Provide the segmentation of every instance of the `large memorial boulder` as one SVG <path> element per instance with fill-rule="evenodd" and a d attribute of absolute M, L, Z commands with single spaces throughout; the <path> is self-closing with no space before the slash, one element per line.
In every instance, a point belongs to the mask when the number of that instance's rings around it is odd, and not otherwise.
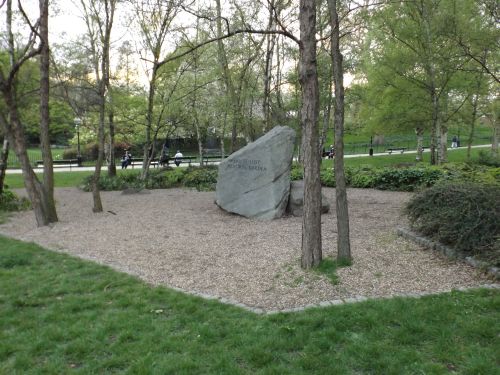
<path fill-rule="evenodd" d="M 294 216 L 303 216 L 303 208 L 304 186 L 304 180 L 299 181 L 292 181 L 291 186 L 289 200 L 286 212 Z M 321 213 L 326 213 L 330 210 L 330 205 L 327 199 L 322 192 L 322 202 Z"/>
<path fill-rule="evenodd" d="M 278 126 L 274 128 L 260 138 L 234 153 L 219 164 L 218 178 L 216 189 L 216 204 L 224 210 L 250 218 L 265 219 L 271 219 L 278 218 L 284 215 L 288 200 L 290 187 L 290 175 L 295 139 L 295 132 L 291 128 Z"/>

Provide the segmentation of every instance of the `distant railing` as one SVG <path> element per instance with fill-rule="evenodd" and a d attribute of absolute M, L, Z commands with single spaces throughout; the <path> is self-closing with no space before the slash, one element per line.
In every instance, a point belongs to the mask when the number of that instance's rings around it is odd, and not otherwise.
<path fill-rule="evenodd" d="M 400 138 L 396 137 L 392 138 L 388 138 L 388 142 L 381 144 L 360 143 L 346 143 L 344 146 L 344 151 L 346 155 L 357 154 L 369 154 L 370 148 L 373 148 L 373 153 L 382 153 L 391 148 L 405 148 L 408 150 L 416 150 L 417 144 L 415 138 L 411 139 L 402 137 Z M 42 159 L 41 150 L 31 149 L 27 151 L 31 166 L 36 166 L 36 162 Z M 7 168 L 20 168 L 20 164 L 17 156 L 11 148 L 9 154 Z M 491 143 L 491 137 L 480 136 L 475 138 L 473 144 L 486 144 Z M 52 149 L 54 160 L 58 160 L 63 159 L 63 153 L 64 149 Z M 430 143 L 429 137 L 424 137 L 424 145 L 428 146 Z M 461 145 L 462 147 L 466 145 L 466 140 L 464 136 L 461 140 Z M 451 136 L 448 142 L 448 148 L 451 144 Z M 93 161 L 84 159 L 91 163 Z"/>

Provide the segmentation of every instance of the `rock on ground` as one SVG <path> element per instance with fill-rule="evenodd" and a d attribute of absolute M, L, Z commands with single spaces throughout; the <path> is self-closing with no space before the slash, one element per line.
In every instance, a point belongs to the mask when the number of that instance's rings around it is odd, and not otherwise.
<path fill-rule="evenodd" d="M 235 213 L 248 218 L 273 219 L 282 217 L 285 211 L 288 200 L 290 185 L 290 173 L 292 161 L 295 137 L 295 133 L 290 127 L 276 127 L 254 142 L 249 144 L 230 156 L 219 165 L 218 180 L 216 190 L 216 204 L 227 212 Z"/>

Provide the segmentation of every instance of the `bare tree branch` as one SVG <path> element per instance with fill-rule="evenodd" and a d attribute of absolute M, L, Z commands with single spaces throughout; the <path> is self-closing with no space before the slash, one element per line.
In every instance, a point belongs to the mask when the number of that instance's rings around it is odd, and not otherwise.
<path fill-rule="evenodd" d="M 247 33 L 252 34 L 276 34 L 283 35 L 291 39 L 300 45 L 300 41 L 293 35 L 287 32 L 277 30 L 273 31 L 267 30 L 241 29 L 239 29 L 228 33 L 218 38 L 212 38 L 190 48 L 186 51 L 167 58 L 163 60 L 158 63 L 158 68 L 167 63 L 183 57 L 204 46 L 217 41 L 226 39 L 235 36 L 235 35 Z"/>

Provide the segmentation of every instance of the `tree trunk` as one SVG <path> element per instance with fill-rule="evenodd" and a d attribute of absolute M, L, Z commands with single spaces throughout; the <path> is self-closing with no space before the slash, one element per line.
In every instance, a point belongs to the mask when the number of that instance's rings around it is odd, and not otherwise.
<path fill-rule="evenodd" d="M 324 108 L 323 121 L 322 131 L 321 133 L 319 149 L 321 153 L 322 152 L 326 141 L 328 129 L 330 128 L 331 106 L 332 108 L 332 88 L 333 82 L 331 78 L 329 78 L 330 83 L 329 86 L 329 91 L 326 108 Z"/>
<path fill-rule="evenodd" d="M 146 119 L 146 135 L 143 153 L 143 164 L 142 169 L 141 178 L 144 182 L 147 177 L 149 170 L 149 165 L 148 160 L 151 144 L 151 133 L 153 124 L 154 104 L 154 100 L 156 89 L 156 85 L 158 66 L 156 61 L 155 61 L 152 73 L 152 76 L 149 82 L 148 106 L 147 110 Z"/>
<path fill-rule="evenodd" d="M 229 154 L 235 151 L 237 139 L 237 128 L 240 122 L 241 118 L 236 92 L 230 74 L 227 57 L 222 39 L 217 40 L 218 47 L 218 57 L 226 90 L 226 94 L 230 102 L 232 115 L 231 140 Z M 220 0 L 216 0 L 217 14 L 217 36 L 220 38 L 222 35 L 222 28 L 221 5 Z"/>
<path fill-rule="evenodd" d="M 54 185 L 53 162 L 50 144 L 49 129 L 50 125 L 49 104 L 49 93 L 50 89 L 49 76 L 50 56 L 48 34 L 48 0 L 39 0 L 40 20 L 40 33 L 41 43 L 40 66 L 40 137 L 43 165 L 44 166 L 42 194 L 41 195 L 42 203 L 45 207 L 45 211 L 47 215 L 47 222 L 52 223 L 58 221 L 54 197 Z"/>
<path fill-rule="evenodd" d="M 331 43 L 331 48 L 333 75 L 335 90 L 334 123 L 335 129 L 335 150 L 336 148 L 335 161 L 336 195 L 337 223 L 337 258 L 339 262 L 344 261 L 351 262 L 348 206 L 346 184 L 344 169 L 344 144 L 343 140 L 344 124 L 344 97 L 343 74 L 343 57 L 340 51 L 340 42 L 339 21 L 336 0 L 328 0 L 332 32 Z"/>
<path fill-rule="evenodd" d="M 100 27 L 100 36 L 102 39 L 102 52 L 100 67 L 101 77 L 98 81 L 99 107 L 98 145 L 98 158 L 96 164 L 92 183 L 93 207 L 93 212 L 98 213 L 103 211 L 102 203 L 99 188 L 99 182 L 102 166 L 104 159 L 105 135 L 106 96 L 106 89 L 109 88 L 110 76 L 110 39 L 113 22 L 116 0 L 104 0 L 105 12 L 104 16 L 105 20 Z M 99 64 L 96 67 L 96 77 L 99 77 Z"/>
<path fill-rule="evenodd" d="M 12 71 L 0 73 L 0 88 L 8 115 L 6 116 L 4 112 L 0 113 L 0 124 L 6 137 L 13 148 L 20 163 L 23 172 L 24 184 L 33 208 L 38 226 L 49 225 L 51 216 L 47 211 L 48 206 L 44 195 L 45 193 L 42 185 L 35 174 L 31 166 L 27 151 L 24 128 L 21 122 L 17 105 L 17 100 L 15 92 L 16 88 L 16 76 Z M 7 0 L 6 5 L 6 24 L 8 43 L 8 51 L 10 67 L 12 70 L 16 64 L 23 65 L 21 61 L 16 59 L 16 51 L 12 29 L 12 0 Z M 41 48 L 27 52 L 32 46 L 26 46 L 25 54 L 21 56 L 27 60 L 31 57 L 33 57 L 40 53 Z"/>
<path fill-rule="evenodd" d="M 275 42 L 276 37 L 275 34 L 268 34 L 266 37 L 267 41 L 265 59 L 263 98 L 264 127 L 264 132 L 268 132 L 272 127 L 271 125 L 270 106 L 271 77 L 272 67 L 273 54 Z M 270 30 L 274 29 L 273 16 L 274 0 L 271 0 L 270 7 L 270 11 L 269 20 Z"/>
<path fill-rule="evenodd" d="M 443 124 L 441 124 L 440 129 L 440 139 L 441 139 L 439 155 L 439 164 L 442 164 L 447 162 L 447 147 L 448 131 L 447 127 Z"/>
<path fill-rule="evenodd" d="M 31 166 L 27 151 L 24 129 L 19 119 L 19 115 L 11 89 L 13 87 L 5 87 L 2 93 L 7 107 L 9 111 L 8 121 L 5 121 L 5 116 L 0 116 L 0 122 L 9 142 L 13 147 L 22 169 L 25 187 L 32 205 L 36 220 L 38 226 L 44 226 L 50 223 L 43 197 L 44 192 L 43 187 L 33 170 Z"/>
<path fill-rule="evenodd" d="M 93 210 L 94 213 L 98 213 L 103 212 L 102 200 L 101 199 L 99 187 L 99 183 L 104 156 L 105 136 L 104 137 L 105 107 L 105 101 L 104 92 L 99 99 L 99 115 L 98 138 L 98 157 L 96 163 L 95 170 L 92 181 Z M 101 81 L 100 85 L 104 84 Z"/>
<path fill-rule="evenodd" d="M 493 155 L 493 156 L 498 157 L 499 153 L 498 151 L 498 147 L 500 139 L 500 123 L 498 120 L 497 114 L 494 111 L 493 115 L 492 126 L 493 130 L 492 141 L 492 147 L 491 151 Z"/>
<path fill-rule="evenodd" d="M 321 216 L 321 197 L 320 166 L 321 158 L 318 152 L 319 136 L 318 121 L 319 95 L 316 59 L 316 42 L 315 38 L 316 28 L 316 4 L 314 0 L 300 0 L 300 13 L 299 17 L 300 29 L 300 50 L 299 79 L 302 90 L 301 122 L 303 131 L 304 161 L 304 208 L 302 226 L 302 255 L 301 264 L 304 269 L 319 265 L 322 259 Z"/>
<path fill-rule="evenodd" d="M 417 150 L 416 161 L 423 161 L 423 139 L 424 129 L 421 127 L 417 127 L 415 130 L 416 135 L 417 139 Z"/>
<path fill-rule="evenodd" d="M 4 184 L 7 166 L 8 161 L 9 149 L 9 144 L 8 140 L 6 136 L 4 136 L 3 144 L 0 156 L 0 195 L 3 193 L 4 189 Z"/>
<path fill-rule="evenodd" d="M 117 173 L 116 169 L 115 148 L 115 133 L 114 118 L 114 114 L 113 110 L 108 111 L 109 131 L 109 154 L 108 177 L 115 177 Z"/>
<path fill-rule="evenodd" d="M 477 110 L 478 106 L 479 96 L 480 83 L 478 83 L 478 93 L 473 97 L 472 104 L 472 112 L 470 128 L 469 136 L 467 142 L 467 160 L 470 160 L 471 156 L 471 149 L 475 133 L 475 126 L 477 118 Z"/>
<path fill-rule="evenodd" d="M 437 140 L 438 122 L 438 118 L 439 114 L 438 109 L 438 102 L 436 93 L 433 88 L 430 93 L 432 105 L 432 116 L 430 144 L 430 154 L 431 152 L 430 159 L 431 165 L 435 165 L 438 163 L 437 154 L 437 150 L 438 144 Z"/>

